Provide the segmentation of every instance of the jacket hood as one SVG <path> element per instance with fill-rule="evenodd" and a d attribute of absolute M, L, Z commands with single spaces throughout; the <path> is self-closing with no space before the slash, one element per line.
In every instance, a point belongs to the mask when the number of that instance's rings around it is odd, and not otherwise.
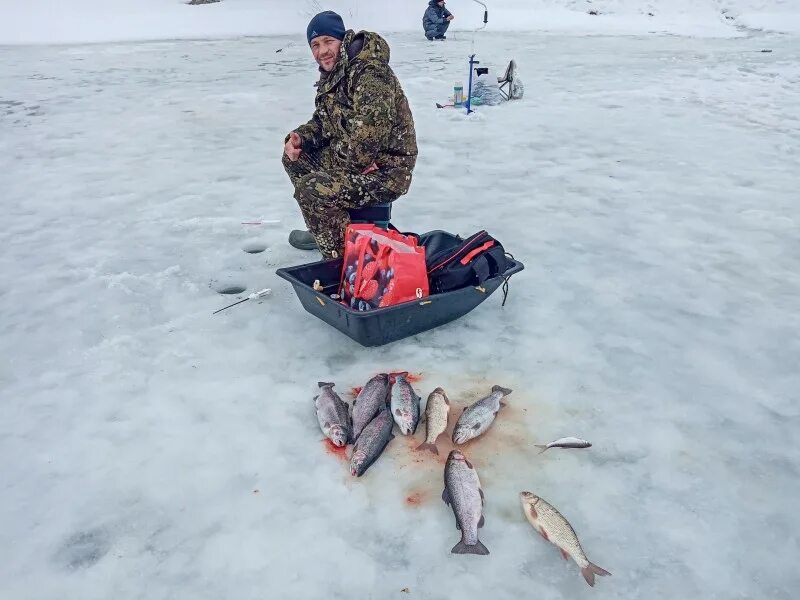
<path fill-rule="evenodd" d="M 348 30 L 342 44 L 342 58 L 345 58 L 347 63 L 357 60 L 367 62 L 375 62 L 384 64 L 388 64 L 390 60 L 390 51 L 388 43 L 377 33 L 362 31 L 356 33 Z"/>
<path fill-rule="evenodd" d="M 388 64 L 390 59 L 390 51 L 388 43 L 377 33 L 362 31 L 356 33 L 352 30 L 347 30 L 341 45 L 339 59 L 333 71 L 329 73 L 320 70 L 320 78 L 317 84 L 318 92 L 325 92 L 337 84 L 344 76 L 350 64 L 357 60 L 368 63 Z"/>

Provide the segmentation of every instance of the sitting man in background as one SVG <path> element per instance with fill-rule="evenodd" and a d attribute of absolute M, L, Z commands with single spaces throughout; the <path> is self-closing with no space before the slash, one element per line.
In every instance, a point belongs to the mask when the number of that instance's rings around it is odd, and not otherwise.
<path fill-rule="evenodd" d="M 430 0 L 429 5 L 423 16 L 423 26 L 426 38 L 429 40 L 442 40 L 446 39 L 445 33 L 454 17 L 445 7 L 445 0 Z"/>
<path fill-rule="evenodd" d="M 289 241 L 293 246 L 303 249 L 319 248 L 325 259 L 342 256 L 345 231 L 350 222 L 349 209 L 391 202 L 408 192 L 417 156 L 415 128 L 408 102 L 397 78 L 389 65 L 390 51 L 387 42 L 376 33 L 346 31 L 341 17 L 331 10 L 315 15 L 307 27 L 307 39 L 320 72 L 315 101 L 315 111 L 310 121 L 288 134 L 285 140 L 283 163 L 295 190 L 295 196 L 309 231 L 292 231 Z"/>

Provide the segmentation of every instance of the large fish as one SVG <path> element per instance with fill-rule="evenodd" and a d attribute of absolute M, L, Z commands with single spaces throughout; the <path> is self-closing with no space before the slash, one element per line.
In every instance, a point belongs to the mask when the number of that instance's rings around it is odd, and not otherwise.
<path fill-rule="evenodd" d="M 320 389 L 319 395 L 315 396 L 316 414 L 321 428 L 325 436 L 337 447 L 342 447 L 346 445 L 349 437 L 350 425 L 348 406 L 333 389 L 335 383 L 319 382 L 318 385 Z"/>
<path fill-rule="evenodd" d="M 611 574 L 607 571 L 590 562 L 586 556 L 572 527 L 557 509 L 541 498 L 530 492 L 522 491 L 520 497 L 523 511 L 527 519 L 543 538 L 557 546 L 565 560 L 572 558 L 578 565 L 584 578 L 590 587 L 595 585 L 595 575 L 606 576 Z"/>
<path fill-rule="evenodd" d="M 473 466 L 459 450 L 452 450 L 449 455 L 445 466 L 444 479 L 445 487 L 441 498 L 452 508 L 456 521 L 456 525 L 462 534 L 461 541 L 452 548 L 451 552 L 458 554 L 472 554 L 487 555 L 490 551 L 478 540 L 478 529 L 484 525 L 483 509 L 484 497 L 477 472 Z"/>
<path fill-rule="evenodd" d="M 407 380 L 408 372 L 389 375 L 392 384 L 390 406 L 393 417 L 403 435 L 414 435 L 420 418 L 420 398 Z"/>
<path fill-rule="evenodd" d="M 374 463 L 394 436 L 392 430 L 394 423 L 390 411 L 384 407 L 372 421 L 364 428 L 354 446 L 350 466 L 351 475 L 359 477 Z"/>
<path fill-rule="evenodd" d="M 456 444 L 462 444 L 483 434 L 491 425 L 500 409 L 507 404 L 501 400 L 513 391 L 495 384 L 490 394 L 466 408 L 458 420 L 453 432 L 452 440 Z"/>
<path fill-rule="evenodd" d="M 438 455 L 439 453 L 436 443 L 437 439 L 447 428 L 450 405 L 449 401 L 443 389 L 438 386 L 428 397 L 425 411 L 426 429 L 426 441 L 416 448 L 418 450 L 426 449 Z"/>
<path fill-rule="evenodd" d="M 390 385 L 389 375 L 384 372 L 375 376 L 366 383 L 357 396 L 353 404 L 352 415 L 351 442 L 355 442 L 363 430 L 379 411 L 386 407 L 390 391 Z"/>

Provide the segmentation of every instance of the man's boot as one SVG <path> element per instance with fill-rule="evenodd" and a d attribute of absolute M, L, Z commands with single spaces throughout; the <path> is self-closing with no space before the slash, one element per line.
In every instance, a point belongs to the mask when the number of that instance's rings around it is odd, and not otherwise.
<path fill-rule="evenodd" d="M 318 246 L 312 234 L 305 230 L 291 230 L 289 237 L 289 241 L 290 245 L 298 249 L 305 250 L 317 250 Z"/>

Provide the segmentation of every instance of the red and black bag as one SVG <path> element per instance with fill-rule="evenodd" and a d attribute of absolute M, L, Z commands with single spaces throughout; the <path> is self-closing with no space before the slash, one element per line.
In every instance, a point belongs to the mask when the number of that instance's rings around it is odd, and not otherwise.
<path fill-rule="evenodd" d="M 431 293 L 442 293 L 469 286 L 478 286 L 488 279 L 502 275 L 512 266 L 501 243 L 483 230 L 465 239 L 438 230 L 419 237 L 419 244 L 426 247 L 426 260 Z"/>

